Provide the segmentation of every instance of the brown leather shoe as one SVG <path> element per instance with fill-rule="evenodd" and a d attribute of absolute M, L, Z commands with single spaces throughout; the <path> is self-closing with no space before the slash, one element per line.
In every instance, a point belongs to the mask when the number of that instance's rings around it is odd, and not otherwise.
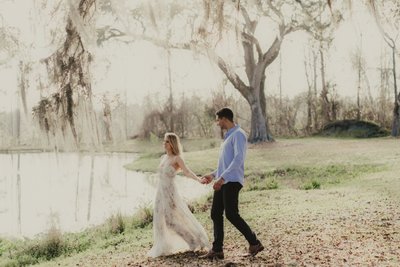
<path fill-rule="evenodd" d="M 249 255 L 254 256 L 263 250 L 264 250 L 264 246 L 260 243 L 256 245 L 250 245 L 248 250 L 249 254 Z"/>
<path fill-rule="evenodd" d="M 198 257 L 201 259 L 224 259 L 224 254 L 221 250 L 221 252 L 216 252 L 211 249 L 207 254 L 200 256 Z"/>

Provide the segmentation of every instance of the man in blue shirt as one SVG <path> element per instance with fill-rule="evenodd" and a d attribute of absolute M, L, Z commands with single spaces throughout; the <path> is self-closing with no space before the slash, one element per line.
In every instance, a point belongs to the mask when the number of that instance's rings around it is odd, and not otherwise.
<path fill-rule="evenodd" d="M 217 258 L 221 259 L 224 258 L 223 247 L 224 236 L 223 215 L 224 209 L 226 218 L 242 233 L 249 243 L 249 255 L 253 256 L 264 249 L 261 243 L 245 221 L 240 217 L 238 207 L 239 192 L 243 186 L 244 180 L 244 163 L 247 145 L 247 137 L 244 131 L 237 125 L 233 121 L 233 113 L 231 109 L 227 108 L 223 108 L 216 113 L 216 117 L 217 125 L 223 130 L 227 131 L 224 137 L 224 141 L 221 146 L 218 164 L 218 168 L 209 175 L 205 175 L 202 179 L 202 183 L 207 184 L 216 178 L 216 181 L 213 186 L 214 192 L 211 214 L 214 226 L 214 240 L 212 249 L 206 254 L 201 257 L 212 259 Z"/>

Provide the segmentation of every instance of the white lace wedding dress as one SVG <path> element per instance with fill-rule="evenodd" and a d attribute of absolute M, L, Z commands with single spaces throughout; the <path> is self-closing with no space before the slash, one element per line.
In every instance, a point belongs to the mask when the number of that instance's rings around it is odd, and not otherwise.
<path fill-rule="evenodd" d="M 171 159 L 165 155 L 161 160 L 159 168 L 159 180 L 156 198 L 154 204 L 153 227 L 153 246 L 147 255 L 151 257 L 156 257 L 164 255 L 169 255 L 188 250 L 193 251 L 199 249 L 209 249 L 209 241 L 206 233 L 204 229 L 193 215 L 186 204 L 178 193 L 175 183 L 175 177 L 177 172 L 171 164 Z"/>

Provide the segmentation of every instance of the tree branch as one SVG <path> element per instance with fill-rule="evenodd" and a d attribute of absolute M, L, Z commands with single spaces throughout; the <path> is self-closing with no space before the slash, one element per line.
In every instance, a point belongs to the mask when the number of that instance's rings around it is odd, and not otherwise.
<path fill-rule="evenodd" d="M 214 60 L 217 64 L 218 66 L 226 76 L 233 86 L 241 93 L 244 98 L 248 100 L 249 94 L 250 89 L 232 69 L 222 58 L 216 55 L 212 51 L 213 55 L 210 55 L 210 58 Z"/>
<path fill-rule="evenodd" d="M 261 47 L 257 38 L 253 35 L 248 33 L 242 32 L 242 37 L 243 41 L 245 41 L 250 42 L 250 43 L 255 45 L 258 55 L 259 62 L 261 60 L 262 60 L 263 53 Z"/>
<path fill-rule="evenodd" d="M 280 23 L 279 21 L 280 26 L 285 25 L 285 22 L 283 14 L 276 7 L 272 5 L 271 0 L 268 0 L 267 3 L 270 9 L 276 14 L 280 21 Z"/>
<path fill-rule="evenodd" d="M 275 39 L 270 47 L 267 51 L 263 56 L 263 63 L 262 61 L 264 68 L 265 68 L 275 60 L 279 53 L 281 44 L 283 40 L 284 34 L 287 30 L 286 29 L 284 26 L 280 26 L 282 27 L 279 27 L 279 33 L 277 37 Z"/>

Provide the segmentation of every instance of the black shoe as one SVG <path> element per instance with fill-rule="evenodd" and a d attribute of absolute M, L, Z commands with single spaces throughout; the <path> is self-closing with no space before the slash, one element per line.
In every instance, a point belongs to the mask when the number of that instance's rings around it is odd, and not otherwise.
<path fill-rule="evenodd" d="M 224 259 L 224 254 L 221 250 L 221 252 L 215 252 L 215 251 L 211 249 L 207 254 L 200 256 L 198 257 L 201 259 Z"/>
<path fill-rule="evenodd" d="M 264 250 L 264 247 L 260 242 L 256 245 L 250 245 L 248 251 L 250 256 L 254 256 L 263 250 Z"/>

